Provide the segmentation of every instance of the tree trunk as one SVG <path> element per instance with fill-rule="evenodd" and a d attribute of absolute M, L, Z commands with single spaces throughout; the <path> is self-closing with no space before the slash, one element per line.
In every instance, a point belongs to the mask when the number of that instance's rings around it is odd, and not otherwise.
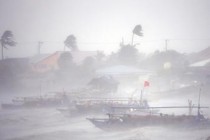
<path fill-rule="evenodd" d="M 131 46 L 133 46 L 134 38 L 134 34 L 133 32 L 132 37 Z"/>
<path fill-rule="evenodd" d="M 1 49 L 2 61 L 4 58 L 4 48 L 2 43 L 1 42 L 1 47 L 2 51 Z"/>
<path fill-rule="evenodd" d="M 66 45 L 64 45 L 64 47 L 63 51 L 65 52 Z"/>

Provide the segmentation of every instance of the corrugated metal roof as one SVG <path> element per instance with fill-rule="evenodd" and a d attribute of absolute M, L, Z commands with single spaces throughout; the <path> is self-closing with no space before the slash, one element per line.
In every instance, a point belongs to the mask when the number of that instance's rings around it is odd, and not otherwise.
<path fill-rule="evenodd" d="M 99 74 L 115 75 L 119 75 L 132 74 L 152 74 L 153 72 L 147 70 L 139 69 L 135 67 L 122 65 L 118 65 L 110 67 L 109 67 L 97 70 L 96 73 Z"/>
<path fill-rule="evenodd" d="M 199 61 L 190 65 L 190 67 L 201 67 L 206 66 L 209 62 L 210 64 L 210 58 L 208 59 L 204 59 L 206 60 Z"/>
<path fill-rule="evenodd" d="M 92 57 L 96 55 L 97 53 L 97 51 L 70 51 L 71 54 L 73 58 L 73 61 L 78 64 L 79 64 L 85 59 L 88 57 Z M 52 54 L 43 54 L 35 55 L 34 57 L 30 58 L 30 61 L 28 61 L 32 64 L 35 64 L 41 61 L 43 61 L 43 60 L 56 54 L 60 55 L 61 54 L 65 52 L 62 51 L 58 51 Z"/>
<path fill-rule="evenodd" d="M 40 55 L 36 55 L 32 57 L 31 57 L 29 62 L 33 64 L 37 63 L 48 57 L 52 55 L 53 54 L 38 54 Z"/>

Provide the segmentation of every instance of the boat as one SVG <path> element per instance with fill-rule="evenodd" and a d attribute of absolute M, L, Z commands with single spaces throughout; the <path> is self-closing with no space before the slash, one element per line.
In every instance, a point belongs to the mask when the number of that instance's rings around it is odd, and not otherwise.
<path fill-rule="evenodd" d="M 140 111 L 150 111 L 152 110 L 148 110 L 149 105 L 147 100 L 145 99 L 143 99 L 143 90 L 141 90 L 140 99 L 135 98 L 132 96 L 133 97 L 123 98 L 100 98 L 94 97 L 90 98 L 78 98 L 71 101 L 71 105 L 66 108 L 58 109 L 56 109 L 64 114 L 70 113 L 71 114 L 93 114 L 104 113 L 102 114 L 111 113 L 115 113 L 130 112 L 134 107 L 138 108 L 145 109 Z M 135 90 L 135 91 L 133 94 L 137 92 L 139 91 L 137 90 Z M 157 109 L 156 112 L 158 111 Z"/>
<path fill-rule="evenodd" d="M 120 107 L 128 107 L 125 109 L 129 109 L 129 107 L 133 107 L 134 106 L 143 108 L 147 108 L 148 106 L 148 104 L 146 100 L 142 101 L 142 102 L 139 100 L 130 99 L 126 99 L 104 98 L 93 98 L 89 99 L 80 99 L 75 102 L 75 107 L 79 110 L 77 111 L 84 112 L 100 112 L 107 113 L 114 112 L 118 106 L 120 110 Z"/>
<path fill-rule="evenodd" d="M 200 100 L 201 88 L 199 91 L 198 105 L 196 106 L 192 105 L 192 101 L 188 99 L 188 106 L 158 106 L 152 107 L 148 106 L 147 108 L 144 108 L 136 106 L 132 106 L 132 110 L 135 110 L 135 112 L 115 113 L 107 113 L 108 117 L 104 118 L 85 118 L 88 120 L 92 123 L 97 127 L 104 130 L 125 129 L 126 130 L 130 128 L 140 127 L 151 126 L 166 126 L 182 128 L 210 128 L 210 119 L 206 117 L 201 113 L 200 109 L 203 108 L 210 108 L 205 106 L 200 106 Z M 156 109 L 185 109 L 188 108 L 189 110 L 189 114 L 187 115 L 183 115 L 167 114 L 151 111 L 151 110 Z M 123 109 L 127 108 L 131 109 L 131 106 L 116 106 L 113 108 L 118 108 Z M 197 113 L 196 115 L 192 115 L 192 110 L 193 108 L 197 108 Z M 147 111 L 142 111 L 142 110 L 146 110 Z M 137 111 L 140 110 L 140 112 Z"/>
<path fill-rule="evenodd" d="M 12 98 L 12 103 L 5 103 L 1 104 L 1 108 L 6 109 L 11 109 L 24 108 L 28 108 L 45 107 L 51 107 L 60 106 L 66 104 L 68 104 L 68 99 L 67 95 L 63 94 L 59 94 L 55 93 L 56 94 L 46 94 L 42 96 L 38 96 L 24 97 L 17 97 L 13 99 Z"/>
<path fill-rule="evenodd" d="M 75 116 L 75 114 L 79 115 L 90 114 L 99 114 L 114 113 L 119 112 L 117 113 L 128 111 L 134 107 L 138 107 L 143 109 L 147 109 L 148 107 L 149 106 L 147 101 L 145 100 L 142 101 L 134 99 L 128 98 L 88 98 L 80 98 L 72 102 L 72 104 L 65 108 L 58 108 L 57 110 L 66 115 L 67 114 L 74 116 Z"/>
<path fill-rule="evenodd" d="M 141 112 L 136 114 L 132 113 L 127 113 L 119 114 L 111 113 L 106 115 L 109 117 L 103 118 L 86 118 L 91 122 L 97 127 L 104 130 L 112 130 L 117 129 L 121 130 L 125 129 L 126 130 L 130 128 L 142 127 L 149 126 L 166 126 L 182 128 L 190 128 L 194 127 L 201 128 L 209 127 L 210 129 L 210 120 L 209 118 L 205 118 L 200 112 L 200 110 L 199 110 L 197 115 L 180 115 L 168 114 L 147 112 Z M 159 108 L 185 108 L 185 106 L 182 106 L 178 107 L 149 107 L 150 109 Z M 209 108 L 207 107 L 198 107 L 201 108 Z M 196 105 L 195 107 L 192 108 L 196 108 Z"/>

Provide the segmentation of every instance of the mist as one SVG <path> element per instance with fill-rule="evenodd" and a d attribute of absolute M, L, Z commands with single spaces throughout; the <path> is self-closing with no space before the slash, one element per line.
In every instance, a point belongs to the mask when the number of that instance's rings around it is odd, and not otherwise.
<path fill-rule="evenodd" d="M 108 0 L 44 0 L 0 0 L 0 17 L 1 21 L 0 28 L 0 101 L 1 105 L 0 112 L 0 139 L 5 140 L 66 140 L 73 139 L 78 140 L 89 139 L 94 140 L 98 139 L 123 140 L 159 140 L 163 139 L 180 140 L 210 140 L 210 112 L 209 108 L 210 90 L 210 17 L 209 13 L 210 1 L 206 0 L 153 0 L 149 1 L 145 0 L 118 0 L 112 1 Z"/>

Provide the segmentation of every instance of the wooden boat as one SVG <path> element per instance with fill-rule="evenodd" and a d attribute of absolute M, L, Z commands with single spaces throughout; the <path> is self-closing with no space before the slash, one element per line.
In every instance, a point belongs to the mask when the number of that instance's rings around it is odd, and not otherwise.
<path fill-rule="evenodd" d="M 67 103 L 68 101 L 68 97 L 65 95 L 64 94 L 60 95 L 56 94 L 47 94 L 43 96 L 24 97 L 18 97 L 13 99 L 12 102 L 13 103 L 7 103 L 1 104 L 1 107 L 4 109 L 9 109 L 26 108 L 43 107 L 53 107 L 62 105 Z"/>
<path fill-rule="evenodd" d="M 155 113 L 141 112 L 141 114 L 125 114 L 127 113 L 121 114 L 106 114 L 109 116 L 105 118 L 86 118 L 91 122 L 97 127 L 104 130 L 109 130 L 120 129 L 120 130 L 138 127 L 151 126 L 166 126 L 187 128 L 190 127 L 190 128 L 194 127 L 201 128 L 210 127 L 210 119 L 204 117 L 199 111 L 197 115 L 176 115 L 172 114 L 172 115 L 160 113 Z M 163 108 L 161 107 L 153 107 L 156 108 Z M 206 107 L 199 107 L 202 108 L 208 108 Z"/>
<path fill-rule="evenodd" d="M 91 122 L 95 125 L 95 126 L 104 130 L 125 129 L 146 126 L 169 126 L 181 128 L 206 128 L 206 127 L 210 128 L 210 119 L 205 117 L 201 114 L 200 109 L 203 108 L 209 108 L 207 107 L 201 107 L 200 104 L 200 99 L 201 89 L 200 89 L 198 102 L 198 106 L 193 106 L 191 101 L 188 100 L 189 106 L 177 106 L 157 107 L 148 107 L 146 108 L 147 112 L 141 112 L 141 114 L 127 113 L 118 114 L 114 113 L 108 113 L 108 118 L 86 118 Z M 188 108 L 189 110 L 189 114 L 187 115 L 180 115 L 157 113 L 151 112 L 148 110 L 153 109 L 164 109 L 166 108 L 171 109 L 176 108 L 180 108 L 178 109 L 184 108 Z M 197 115 L 192 115 L 192 110 L 193 108 L 197 108 Z M 145 109 L 141 107 L 137 107 L 133 106 L 133 109 L 140 110 L 145 110 Z M 115 108 L 131 108 L 129 107 L 121 107 L 119 106 Z"/>
<path fill-rule="evenodd" d="M 105 98 L 96 99 L 80 99 L 75 102 L 75 107 L 79 110 L 77 111 L 84 112 L 95 112 L 108 113 L 113 112 L 115 111 L 113 107 L 115 106 L 122 107 L 126 106 L 127 107 L 131 106 L 136 106 L 144 108 L 148 107 L 148 106 L 147 102 L 140 102 L 139 100 L 123 99 Z"/>
<path fill-rule="evenodd" d="M 137 107 L 145 109 L 148 107 L 148 104 L 146 100 L 145 100 L 141 102 L 139 100 L 123 99 L 105 98 L 89 98 L 81 99 L 82 98 L 75 100 L 71 105 L 66 108 L 56 109 L 64 114 L 70 113 L 68 114 L 79 114 L 81 115 L 86 114 L 90 114 L 113 113 L 119 112 L 117 113 L 128 111 L 133 107 Z M 123 109 L 121 107 L 128 107 Z M 118 107 L 120 108 L 117 108 Z"/>
<path fill-rule="evenodd" d="M 151 107 L 147 107 L 147 109 L 140 107 L 133 106 L 132 108 L 136 111 L 135 112 L 129 113 L 120 113 L 122 114 L 116 113 L 107 113 L 108 117 L 104 118 L 86 118 L 91 122 L 95 125 L 95 126 L 104 130 L 111 130 L 118 129 L 122 130 L 124 129 L 126 130 L 130 128 L 140 127 L 149 126 L 169 126 L 176 127 L 176 126 L 184 128 L 190 127 L 190 128 L 194 127 L 201 128 L 210 127 L 210 119 L 205 117 L 200 113 L 200 109 L 203 108 L 209 108 L 207 107 L 201 107 L 200 104 L 200 96 L 198 106 L 193 106 L 190 101 L 188 106 L 163 106 L 157 107 L 159 106 Z M 158 109 L 185 109 L 188 108 L 189 110 L 189 114 L 187 115 L 179 115 L 169 114 L 159 113 L 151 111 L 149 110 Z M 197 115 L 192 115 L 192 111 L 193 108 L 198 108 Z M 116 106 L 114 107 L 122 109 L 127 108 L 131 108 L 129 107 L 124 107 Z M 142 111 L 142 110 L 146 110 L 147 111 Z M 137 111 L 140 110 L 140 112 Z"/>

